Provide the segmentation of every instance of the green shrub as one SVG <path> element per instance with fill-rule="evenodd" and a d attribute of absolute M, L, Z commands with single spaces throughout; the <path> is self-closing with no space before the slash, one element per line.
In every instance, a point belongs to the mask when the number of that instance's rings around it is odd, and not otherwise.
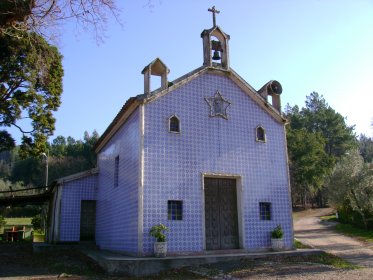
<path fill-rule="evenodd" d="M 3 227 L 6 223 L 5 218 L 4 217 L 0 215 L 0 228 Z"/>
<path fill-rule="evenodd" d="M 343 206 L 338 207 L 337 212 L 338 210 L 338 221 L 341 223 L 347 224 L 351 224 L 363 229 L 365 229 L 364 223 L 361 216 L 358 212 L 353 210 L 346 202 Z M 369 229 L 373 229 L 373 216 L 368 213 L 364 213 L 367 218 L 367 228 Z"/>
<path fill-rule="evenodd" d="M 281 225 L 278 225 L 271 233 L 271 237 L 274 239 L 281 239 L 283 236 L 283 231 L 281 227 Z"/>
<path fill-rule="evenodd" d="M 155 238 L 156 238 L 157 242 L 165 242 L 166 240 L 166 234 L 165 236 L 164 232 L 170 230 L 166 226 L 160 223 L 159 225 L 156 225 L 151 228 L 149 232 L 149 234 Z"/>
<path fill-rule="evenodd" d="M 36 215 L 38 216 L 33 217 L 31 223 L 33 227 L 34 230 L 36 231 L 40 231 L 42 227 L 42 220 L 41 215 Z"/>

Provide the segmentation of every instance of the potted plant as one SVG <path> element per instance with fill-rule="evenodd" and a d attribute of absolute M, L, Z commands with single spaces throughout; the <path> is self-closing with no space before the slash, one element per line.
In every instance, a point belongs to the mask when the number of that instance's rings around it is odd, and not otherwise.
<path fill-rule="evenodd" d="M 156 257 L 165 257 L 167 253 L 167 245 L 165 231 L 166 231 L 170 230 L 166 226 L 161 223 L 157 225 L 155 225 L 150 229 L 149 233 L 152 237 L 156 238 L 156 242 L 154 244 L 154 253 Z"/>
<path fill-rule="evenodd" d="M 284 246 L 283 241 L 283 231 L 281 227 L 281 225 L 277 225 L 277 227 L 272 230 L 271 235 L 271 242 L 272 248 L 274 251 L 278 251 L 282 250 Z"/>

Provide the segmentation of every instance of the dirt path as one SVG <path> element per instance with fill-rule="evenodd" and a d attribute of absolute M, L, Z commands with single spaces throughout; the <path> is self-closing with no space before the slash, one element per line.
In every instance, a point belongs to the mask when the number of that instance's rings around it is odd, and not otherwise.
<path fill-rule="evenodd" d="M 302 217 L 296 218 L 294 222 L 294 231 L 295 237 L 303 243 L 319 249 L 321 249 L 345 259 L 351 263 L 366 267 L 373 267 L 373 245 L 362 242 L 335 232 L 334 229 L 335 224 L 328 222 L 322 222 L 319 217 L 326 215 L 331 213 L 332 209 L 328 208 L 326 209 L 319 209 L 307 211 L 307 213 Z"/>

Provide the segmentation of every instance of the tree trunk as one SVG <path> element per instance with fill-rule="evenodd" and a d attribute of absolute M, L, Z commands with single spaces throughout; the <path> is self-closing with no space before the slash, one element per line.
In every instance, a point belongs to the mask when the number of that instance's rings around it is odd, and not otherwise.
<path fill-rule="evenodd" d="M 364 229 L 367 230 L 368 229 L 368 225 L 367 220 L 364 213 L 362 211 L 358 211 L 362 218 L 363 223 L 364 225 Z"/>
<path fill-rule="evenodd" d="M 303 198 L 303 205 L 304 211 L 306 208 L 307 198 L 306 200 L 307 197 L 306 192 L 305 190 Z"/>
<path fill-rule="evenodd" d="M 324 206 L 323 201 L 323 195 L 321 190 L 318 190 L 317 197 L 317 203 L 319 208 L 322 208 Z"/>

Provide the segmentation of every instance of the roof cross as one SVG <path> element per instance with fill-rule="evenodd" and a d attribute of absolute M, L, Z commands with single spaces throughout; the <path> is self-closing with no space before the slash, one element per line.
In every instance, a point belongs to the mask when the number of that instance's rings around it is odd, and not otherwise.
<path fill-rule="evenodd" d="M 216 24 L 216 18 L 215 14 L 217 13 L 218 14 L 221 12 L 217 10 L 216 11 L 215 6 L 212 6 L 214 7 L 208 9 L 209 12 L 212 12 L 213 16 L 213 25 L 215 28 Z"/>

